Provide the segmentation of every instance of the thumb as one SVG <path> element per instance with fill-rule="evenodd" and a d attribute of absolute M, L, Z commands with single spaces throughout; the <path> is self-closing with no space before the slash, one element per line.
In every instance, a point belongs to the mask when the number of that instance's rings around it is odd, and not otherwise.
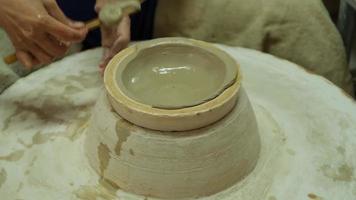
<path fill-rule="evenodd" d="M 103 25 L 101 27 L 101 32 L 102 36 L 101 40 L 102 46 L 107 48 L 111 48 L 116 39 L 116 31 L 115 27 L 110 27 Z"/>
<path fill-rule="evenodd" d="M 46 32 L 54 37 L 58 40 L 64 42 L 80 42 L 85 39 L 86 36 L 88 32 L 86 29 L 76 29 L 72 28 L 69 26 L 62 23 L 51 17 L 46 17 L 43 24 Z"/>

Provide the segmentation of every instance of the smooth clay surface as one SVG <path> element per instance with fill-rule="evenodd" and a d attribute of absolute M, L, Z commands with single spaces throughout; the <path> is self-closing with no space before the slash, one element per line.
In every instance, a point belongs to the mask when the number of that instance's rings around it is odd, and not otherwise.
<path fill-rule="evenodd" d="M 110 103 L 118 114 L 133 124 L 153 130 L 166 131 L 187 131 L 205 127 L 221 119 L 232 110 L 236 103 L 237 94 L 241 85 L 241 75 L 237 62 L 225 52 L 206 42 L 183 38 L 161 38 L 136 44 L 122 51 L 111 60 L 105 71 L 104 80 Z"/>
<path fill-rule="evenodd" d="M 118 55 L 118 59 L 123 61 L 110 63 L 108 67 L 118 68 L 117 73 L 117 79 L 119 88 L 128 96 L 139 102 L 156 108 L 169 109 L 175 109 L 195 106 L 201 104 L 210 100 L 221 94 L 224 90 L 234 84 L 237 80 L 238 65 L 232 59 L 219 49 L 211 45 L 196 41 L 182 38 L 167 38 L 163 39 L 158 39 L 138 44 L 121 53 L 127 55 Z"/>
<path fill-rule="evenodd" d="M 241 88 L 238 96 L 236 108 L 223 119 L 213 125 L 192 131 L 178 132 L 160 132 L 141 128 L 132 124 L 113 112 L 105 93 L 100 97 L 93 111 L 87 132 L 85 149 L 91 165 L 104 179 L 108 180 L 124 190 L 137 194 L 148 196 L 171 199 L 208 196 L 219 192 L 235 184 L 243 179 L 255 168 L 260 153 L 260 140 L 254 113 L 244 90 Z"/>
<path fill-rule="evenodd" d="M 184 46 L 171 46 L 167 45 L 160 48 L 156 47 L 151 48 L 139 53 L 136 58 L 129 63 L 122 76 L 125 85 L 135 99 L 142 103 L 162 108 L 183 107 L 201 103 L 219 90 L 224 81 L 225 74 L 224 65 L 218 58 L 205 52 L 201 49 Z"/>
<path fill-rule="evenodd" d="M 255 169 L 241 182 L 217 194 L 201 199 L 206 200 L 286 200 L 316 199 L 329 200 L 341 199 L 350 200 L 356 198 L 356 148 L 356 104 L 331 83 L 318 76 L 310 74 L 294 64 L 256 51 L 220 46 L 239 61 L 244 78 L 243 85 L 255 111 L 261 139 L 261 153 Z M 95 200 L 151 200 L 155 198 L 129 194 L 103 180 L 89 165 L 84 149 L 85 132 L 91 109 L 104 89 L 97 69 L 101 56 L 101 49 L 81 53 L 42 69 L 19 81 L 0 96 L 0 200 Z M 109 156 L 106 146 L 102 144 L 96 153 L 104 158 Z M 130 145 L 131 138 L 122 141 L 122 150 Z M 102 166 L 110 166 L 110 159 L 103 159 Z M 121 154 L 127 156 L 127 152 L 123 150 Z M 113 143 L 117 142 L 117 138 L 113 138 Z M 140 155 L 133 151 L 133 156 Z"/>

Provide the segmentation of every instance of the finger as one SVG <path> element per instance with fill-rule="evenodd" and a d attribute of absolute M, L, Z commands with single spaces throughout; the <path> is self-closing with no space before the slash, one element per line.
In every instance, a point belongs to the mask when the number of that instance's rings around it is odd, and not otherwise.
<path fill-rule="evenodd" d="M 101 42 L 103 47 L 107 48 L 111 48 L 116 38 L 116 32 L 115 28 L 102 25 L 101 28 L 102 41 Z"/>
<path fill-rule="evenodd" d="M 43 24 L 47 32 L 52 35 L 56 38 L 61 41 L 70 42 L 80 42 L 85 39 L 86 35 L 87 35 L 88 31 L 85 27 L 85 29 L 76 29 L 69 27 L 71 26 L 66 25 L 59 21 L 58 21 L 50 16 L 45 19 Z"/>
<path fill-rule="evenodd" d="M 47 34 L 42 34 L 44 35 L 35 38 L 35 40 L 38 46 L 42 49 L 49 55 L 53 57 L 60 57 L 64 55 L 69 47 L 69 45 L 61 42 Z"/>
<path fill-rule="evenodd" d="M 54 57 L 53 57 L 48 54 L 36 44 L 31 44 L 29 47 L 28 51 L 32 54 L 34 58 L 38 60 L 38 64 L 47 64 L 53 61 L 54 59 Z"/>
<path fill-rule="evenodd" d="M 110 58 L 108 57 L 106 58 L 100 63 L 99 68 L 102 70 L 104 70 L 110 61 Z"/>
<path fill-rule="evenodd" d="M 113 57 L 119 52 L 128 46 L 130 39 L 130 20 L 129 16 L 125 16 L 120 22 L 117 27 L 115 32 L 115 29 L 104 26 L 102 26 L 102 44 L 104 48 L 104 53 L 102 61 L 100 64 L 100 69 L 104 69 Z"/>
<path fill-rule="evenodd" d="M 71 26 L 72 28 L 79 29 L 85 28 L 85 24 L 82 22 L 75 22 L 69 19 L 63 12 L 55 0 L 45 0 L 44 4 L 48 13 L 53 17 L 58 20 L 64 24 Z"/>
<path fill-rule="evenodd" d="M 106 52 L 100 65 L 100 68 L 106 68 L 106 67 L 112 58 L 119 52 L 126 47 L 127 47 L 128 42 L 124 39 L 123 38 L 119 38 L 114 44 L 111 49 L 110 49 Z"/>
<path fill-rule="evenodd" d="M 100 69 L 104 69 L 106 67 L 108 58 L 109 57 L 110 49 L 108 48 L 103 48 L 103 55 L 100 63 L 99 66 Z"/>
<path fill-rule="evenodd" d="M 117 33 L 116 31 L 117 38 L 112 45 L 110 49 L 110 51 L 107 57 L 108 57 L 109 60 L 122 50 L 127 47 L 130 41 L 130 18 L 127 16 L 125 16 L 119 24 L 117 28 Z"/>
<path fill-rule="evenodd" d="M 98 14 L 99 13 L 103 6 L 108 3 L 108 0 L 98 0 L 96 1 L 95 10 Z"/>
<path fill-rule="evenodd" d="M 131 21 L 129 16 L 127 15 L 123 17 L 118 26 L 117 31 L 117 35 L 123 37 L 128 38 L 130 41 L 131 29 Z"/>
<path fill-rule="evenodd" d="M 23 50 L 21 50 L 16 52 L 16 55 L 20 62 L 24 65 L 26 69 L 30 70 L 34 67 L 40 64 L 40 61 L 34 57 L 31 53 Z"/>
<path fill-rule="evenodd" d="M 26 69 L 31 69 L 34 65 L 35 64 L 31 61 L 33 60 L 31 55 L 28 53 L 22 50 L 17 50 L 16 52 L 16 56 L 20 62 L 24 65 Z"/>
<path fill-rule="evenodd" d="M 101 76 L 103 77 L 104 75 L 105 69 L 100 69 L 99 71 Z"/>
<path fill-rule="evenodd" d="M 110 50 L 109 48 L 105 48 L 104 46 L 103 51 L 102 61 L 103 61 L 109 56 Z"/>
<path fill-rule="evenodd" d="M 71 24 L 70 23 L 70 20 L 67 18 L 59 7 L 56 1 L 52 0 L 44 0 L 44 5 L 48 13 L 53 17 L 63 23 L 67 25 Z"/>
<path fill-rule="evenodd" d="M 103 76 L 106 69 L 106 67 L 108 63 L 108 61 L 105 61 L 101 63 L 99 67 L 100 72 Z"/>
<path fill-rule="evenodd" d="M 115 27 L 111 27 L 104 25 L 101 26 L 102 42 L 102 46 L 105 47 L 110 48 L 113 46 L 116 39 L 117 38 L 122 36 L 130 39 L 130 20 L 129 16 L 124 16 L 116 28 Z"/>
<path fill-rule="evenodd" d="M 112 49 L 113 53 L 115 53 L 115 54 L 122 50 L 122 49 L 127 47 L 130 41 L 131 33 L 131 21 L 129 16 L 124 16 L 117 28 L 116 34 L 118 39 L 114 42 Z"/>
<path fill-rule="evenodd" d="M 128 46 L 129 40 L 128 38 L 120 37 L 114 42 L 114 44 L 110 50 L 110 51 L 109 55 L 110 59 L 122 50 L 126 48 Z"/>
<path fill-rule="evenodd" d="M 117 27 L 116 29 L 105 26 L 102 26 L 102 46 L 110 49 L 111 50 L 111 54 L 115 54 L 114 55 L 120 51 L 127 46 L 130 40 L 130 18 L 126 15 L 120 22 Z"/>
<path fill-rule="evenodd" d="M 31 54 L 33 66 L 37 66 L 41 64 L 39 60 L 37 59 L 32 55 Z"/>

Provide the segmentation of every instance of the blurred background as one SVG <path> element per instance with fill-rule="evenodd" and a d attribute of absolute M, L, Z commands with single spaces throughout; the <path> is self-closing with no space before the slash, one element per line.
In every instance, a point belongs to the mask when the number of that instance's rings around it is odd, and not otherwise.
<path fill-rule="evenodd" d="M 356 39 L 355 24 L 356 16 L 355 12 L 356 8 L 356 0 L 323 0 L 324 3 L 329 12 L 330 15 L 333 21 L 337 26 L 343 38 L 343 39 L 347 53 L 349 64 L 350 69 L 353 77 L 354 88 L 356 88 Z"/>

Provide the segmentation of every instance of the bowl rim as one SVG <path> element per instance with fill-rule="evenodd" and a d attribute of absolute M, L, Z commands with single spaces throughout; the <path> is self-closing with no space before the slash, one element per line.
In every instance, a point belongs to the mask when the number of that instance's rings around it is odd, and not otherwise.
<path fill-rule="evenodd" d="M 117 76 L 120 76 L 122 78 L 117 78 L 118 86 L 125 94 L 127 96 L 138 102 L 149 105 L 155 108 L 167 109 L 171 110 L 191 107 L 196 106 L 213 99 L 219 95 L 227 88 L 233 84 L 236 80 L 236 75 L 238 71 L 236 67 L 236 63 L 231 59 L 223 52 L 210 48 L 204 48 L 200 46 L 194 44 L 187 40 L 181 41 L 171 41 L 163 40 L 157 41 L 156 39 L 156 43 L 152 44 L 145 42 L 136 45 L 134 52 L 124 57 L 118 65 L 120 65 L 115 72 Z M 189 102 L 183 102 L 175 104 L 170 104 L 169 102 L 161 104 L 157 103 L 148 103 L 143 100 L 128 88 L 124 81 L 123 76 L 124 78 L 125 74 L 130 67 L 130 63 L 136 59 L 144 52 L 152 49 L 163 48 L 167 47 L 177 47 L 194 48 L 197 52 L 197 54 L 204 55 L 203 58 L 204 60 L 204 56 L 210 56 L 214 59 L 221 63 L 222 65 L 218 67 L 214 66 L 214 68 L 223 72 L 223 76 L 220 77 L 221 82 L 215 85 L 215 88 L 205 95 L 193 100 Z"/>
<path fill-rule="evenodd" d="M 132 45 L 119 53 L 110 61 L 104 73 L 104 84 L 110 99 L 130 109 L 129 110 L 154 116 L 172 116 L 170 117 L 178 116 L 182 117 L 186 116 L 190 116 L 193 114 L 209 112 L 211 110 L 221 107 L 231 99 L 235 97 L 241 86 L 242 77 L 239 64 L 229 55 L 224 51 L 217 47 L 209 43 L 192 39 L 173 37 L 169 37 L 167 38 L 163 38 L 155 39 Z M 154 47 L 163 44 L 187 44 L 199 47 L 203 49 L 208 49 L 211 51 L 221 54 L 232 63 L 233 63 L 236 68 L 236 76 L 233 83 L 227 87 L 216 96 L 208 101 L 195 106 L 171 109 L 163 108 L 158 108 L 136 101 L 125 94 L 119 86 L 117 82 L 117 72 L 122 62 L 129 56 L 136 53 L 144 46 Z"/>

